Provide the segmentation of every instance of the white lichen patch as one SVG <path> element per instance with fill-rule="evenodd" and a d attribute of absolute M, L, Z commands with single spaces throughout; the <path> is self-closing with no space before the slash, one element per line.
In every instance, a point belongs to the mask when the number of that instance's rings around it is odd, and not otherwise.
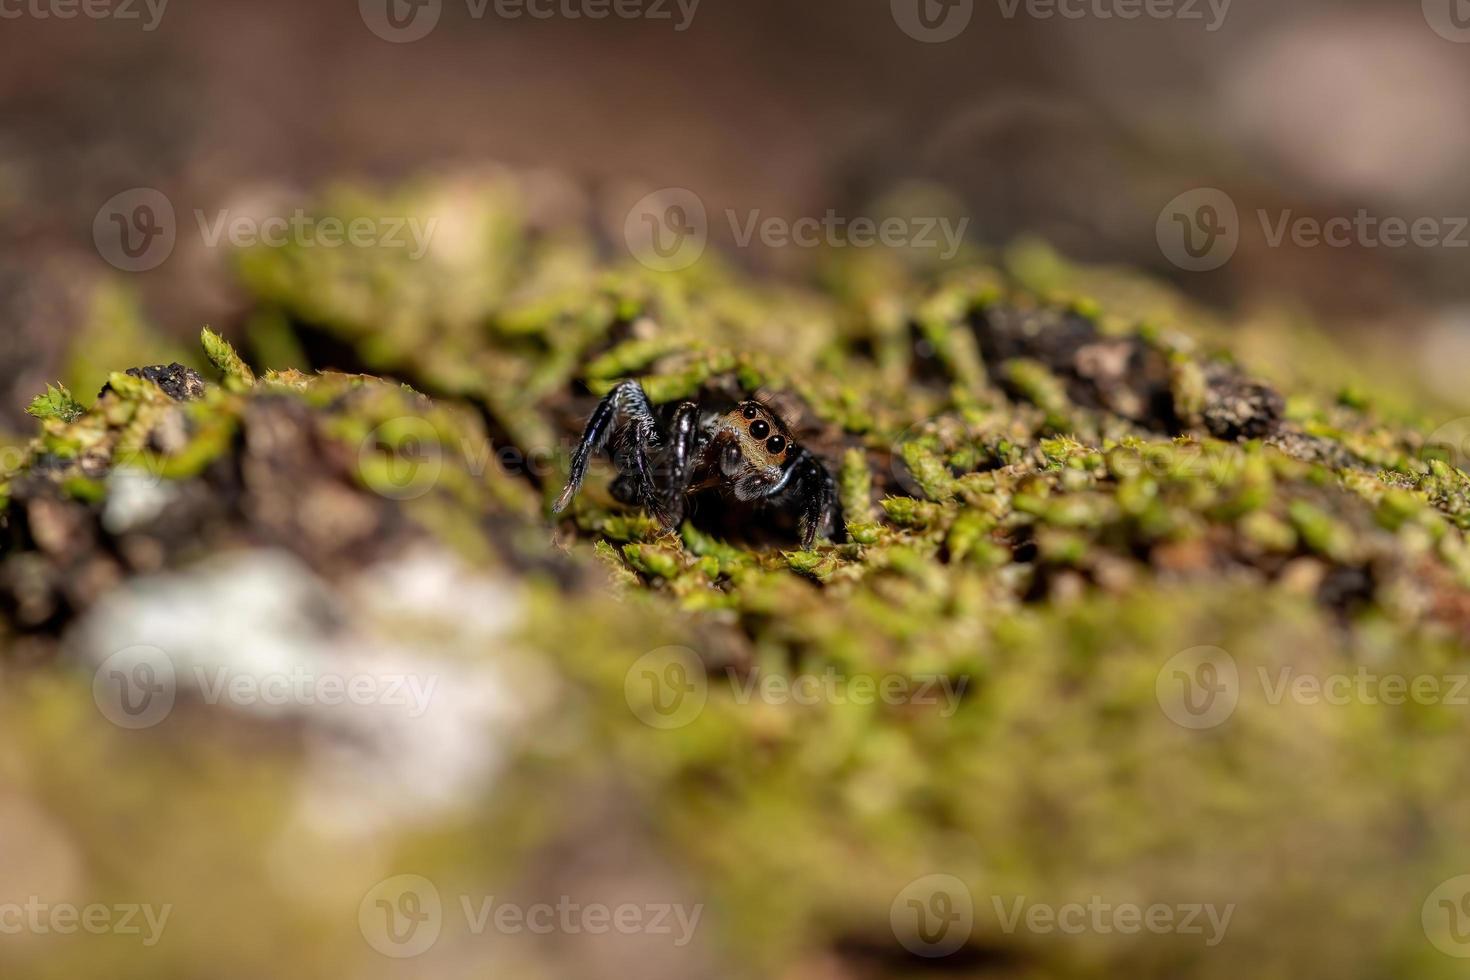
<path fill-rule="evenodd" d="M 124 466 L 115 468 L 107 477 L 107 495 L 102 518 L 103 527 L 111 534 L 121 535 L 150 522 L 161 515 L 179 497 L 176 485 L 142 469 Z"/>
<path fill-rule="evenodd" d="M 151 669 L 141 682 L 165 689 L 172 707 L 241 714 L 298 729 L 305 749 L 297 807 L 300 822 L 325 837 L 359 837 L 408 823 L 437 819 L 483 794 L 514 752 L 520 730 L 553 698 L 554 684 L 545 668 L 518 654 L 513 637 L 520 623 L 521 600 L 515 587 L 467 568 L 445 552 L 424 548 L 333 587 L 285 552 L 260 550 L 224 555 L 192 569 L 134 579 L 106 597 L 78 623 L 67 639 L 74 656 L 103 675 L 96 688 L 102 710 L 109 682 L 116 681 L 121 697 L 141 698 L 148 692 L 127 690 L 141 650 L 150 651 Z M 119 662 L 118 651 L 134 651 Z"/>

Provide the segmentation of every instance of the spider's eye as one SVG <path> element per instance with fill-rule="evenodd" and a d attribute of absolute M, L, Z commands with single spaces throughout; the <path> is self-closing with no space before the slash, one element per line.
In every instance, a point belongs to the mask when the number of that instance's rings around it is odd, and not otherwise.
<path fill-rule="evenodd" d="M 747 419 L 756 419 L 758 412 L 755 406 L 747 404 L 743 409 L 742 414 Z"/>
<path fill-rule="evenodd" d="M 778 435 L 770 438 L 766 443 L 766 450 L 772 455 L 778 455 L 783 452 L 786 446 L 786 440 L 782 437 Z"/>
<path fill-rule="evenodd" d="M 750 431 L 752 436 L 757 439 L 763 439 L 770 433 L 770 425 L 764 419 L 758 419 L 750 425 Z"/>

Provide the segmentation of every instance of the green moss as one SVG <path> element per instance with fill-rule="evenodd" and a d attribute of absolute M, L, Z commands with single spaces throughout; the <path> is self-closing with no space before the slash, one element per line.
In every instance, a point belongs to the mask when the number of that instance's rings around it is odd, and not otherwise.
<path fill-rule="evenodd" d="M 672 550 L 654 545 L 636 544 L 624 545 L 623 553 L 632 567 L 638 571 L 656 578 L 675 579 L 683 569 L 684 565 L 678 553 Z"/>
<path fill-rule="evenodd" d="M 230 390 L 235 391 L 247 390 L 255 384 L 255 375 L 248 365 L 242 360 L 231 345 L 222 337 L 205 327 L 201 333 L 201 339 L 204 350 L 211 363 L 222 376 L 224 385 Z"/>
<path fill-rule="evenodd" d="M 83 414 L 85 410 L 72 396 L 69 390 L 63 385 L 48 385 L 46 393 L 38 396 L 31 402 L 26 411 L 28 415 L 43 421 L 52 419 L 67 423 L 73 422 Z"/>
<path fill-rule="evenodd" d="M 671 277 L 595 258 L 589 233 L 526 228 L 513 186 L 498 178 L 462 187 L 413 187 L 380 200 L 344 190 L 319 205 L 328 214 L 455 211 L 459 225 L 417 261 L 383 250 L 255 249 L 239 257 L 242 280 L 283 358 L 302 359 L 321 335 L 392 381 L 299 371 L 254 372 L 215 334 L 203 339 L 223 383 L 186 405 L 120 370 L 147 358 L 111 359 L 112 392 L 83 413 L 48 391 L 44 422 L 0 496 L 11 525 L 53 497 L 97 524 L 119 464 L 184 484 L 190 499 L 232 499 L 237 479 L 286 482 L 285 500 L 327 482 L 382 519 L 363 540 L 396 549 L 407 525 L 529 593 L 517 634 L 476 649 L 487 665 L 512 647 L 555 678 L 556 711 L 503 751 L 507 771 L 459 817 L 374 842 L 384 866 L 439 870 L 448 884 L 577 881 L 601 842 L 638 856 L 639 888 L 666 877 L 709 908 L 708 949 L 733 976 L 893 976 L 913 971 L 889 919 L 906 886 L 936 872 L 961 878 L 978 913 L 966 947 L 940 966 L 1010 976 L 1452 976 L 1457 965 L 1425 942 L 1420 906 L 1437 883 L 1464 872 L 1470 828 L 1469 715 L 1445 702 L 1316 704 L 1268 696 L 1279 678 L 1354 673 L 1450 678 L 1470 670 L 1470 478 L 1390 406 L 1413 408 L 1412 392 L 1384 391 L 1306 328 L 1265 318 L 1229 326 L 1134 272 L 1076 266 L 1038 243 L 1021 243 L 993 264 L 937 269 L 876 251 L 825 263 L 819 284 L 755 282 L 714 261 Z M 601 461 L 567 515 L 548 514 L 591 398 L 635 376 L 658 404 L 695 396 L 708 384 L 792 398 L 806 439 L 836 475 L 851 541 L 808 550 L 726 541 L 693 522 L 670 534 L 647 514 L 612 501 Z M 42 671 L 48 719 L 0 710 L 0 738 L 34 773 L 49 773 L 59 812 L 101 814 L 75 835 L 100 848 L 119 828 L 159 825 L 205 855 L 288 836 L 287 792 L 249 768 L 260 742 L 218 737 L 216 764 L 179 765 L 166 779 L 139 775 L 169 744 L 88 729 L 92 679 Z M 1003 359 L 981 345 L 978 311 L 1070 311 L 1161 359 L 1146 398 L 1087 397 L 1092 378 L 1034 359 Z M 1235 903 L 1236 915 L 1220 950 L 1183 935 L 1031 935 L 1003 929 L 993 900 L 1060 904 L 1094 895 L 1116 903 Z M 241 862 L 230 884 L 278 936 L 266 971 L 367 970 L 353 907 L 295 905 L 271 919 L 281 889 L 264 862 Z M 1238 345 L 1243 371 L 1272 369 L 1290 404 L 1285 418 L 1252 417 L 1238 434 L 1209 420 L 1235 405 L 1203 348 Z M 1238 704 L 1217 724 L 1197 727 L 1169 700 L 1198 647 L 1223 649 L 1236 669 Z M 665 729 L 638 715 L 641 659 L 670 646 L 676 675 L 705 695 L 698 714 Z M 955 697 L 779 702 L 747 694 L 731 677 L 796 681 L 831 674 L 850 692 L 864 679 Z M 78 568 L 18 535 L 2 578 L 21 600 Z M 203 901 L 197 882 L 168 880 L 147 851 L 115 866 L 121 889 L 149 894 L 168 883 L 182 903 Z M 193 553 L 244 540 L 307 546 L 258 533 L 259 509 L 221 507 L 229 534 L 192 541 Z M 276 474 L 251 426 L 308 434 L 311 450 Z M 215 820 L 239 794 L 274 835 Z M 547 464 L 512 472 L 495 461 L 503 448 Z M 205 712 L 181 752 L 214 734 Z M 111 751 L 127 778 L 98 778 Z"/>

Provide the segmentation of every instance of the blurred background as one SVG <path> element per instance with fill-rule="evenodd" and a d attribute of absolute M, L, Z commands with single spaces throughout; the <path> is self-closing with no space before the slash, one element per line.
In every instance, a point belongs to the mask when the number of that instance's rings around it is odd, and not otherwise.
<path fill-rule="evenodd" d="M 970 218 L 969 238 L 996 246 L 1037 234 L 1071 257 L 1132 265 L 1171 278 L 1199 297 L 1228 308 L 1283 301 L 1321 316 L 1334 332 L 1372 332 L 1421 343 L 1427 379 L 1452 390 L 1470 359 L 1465 267 L 1470 232 L 1441 235 L 1441 245 L 1385 247 L 1357 235 L 1341 247 L 1269 241 L 1268 227 L 1285 217 L 1449 218 L 1470 213 L 1470 56 L 1457 0 L 1324 2 L 1178 0 L 1167 17 L 1109 18 L 1109 4 L 922 0 L 939 34 L 901 23 L 918 0 L 676 2 L 638 17 L 535 17 L 463 0 L 143 4 L 101 17 L 36 16 L 50 0 L 18 0 L 0 23 L 0 232 L 5 264 L 0 279 L 0 402 L 12 416 L 51 377 L 97 278 L 119 274 L 100 258 L 91 232 L 101 206 L 120 191 L 154 187 L 174 203 L 182 230 L 174 252 L 160 267 L 122 276 L 141 293 L 152 319 L 185 336 L 205 321 L 228 329 L 240 310 L 223 250 L 206 248 L 191 217 L 353 178 L 384 182 L 495 161 L 574 187 L 615 238 L 626 211 L 620 186 L 690 188 L 718 215 L 727 207 L 781 216 L 856 214 L 915 182 L 945 191 L 945 209 Z M 1240 248 L 1222 268 L 1190 273 L 1169 262 L 1155 236 L 1161 209 L 1183 192 L 1222 188 L 1240 209 Z M 763 250 L 757 242 L 737 259 L 768 272 L 802 275 L 803 249 Z M 728 245 L 728 223 L 715 220 L 710 237 Z"/>

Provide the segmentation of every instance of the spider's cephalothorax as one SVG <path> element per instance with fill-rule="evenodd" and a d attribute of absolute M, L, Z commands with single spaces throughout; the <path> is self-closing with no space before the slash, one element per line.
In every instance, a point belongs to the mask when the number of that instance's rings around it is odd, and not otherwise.
<path fill-rule="evenodd" d="M 568 483 L 553 507 L 556 512 L 564 511 L 580 488 L 591 456 L 606 448 L 620 474 L 611 490 L 620 501 L 643 506 L 667 528 L 677 527 L 699 498 L 713 497 L 723 509 L 741 508 L 753 521 L 778 525 L 793 518 L 803 548 L 810 548 L 819 531 L 844 541 L 845 531 L 834 480 L 822 461 L 796 442 L 780 417 L 759 400 L 736 400 L 716 394 L 655 409 L 638 383 L 630 380 L 618 383 L 595 409 L 572 456 Z"/>

